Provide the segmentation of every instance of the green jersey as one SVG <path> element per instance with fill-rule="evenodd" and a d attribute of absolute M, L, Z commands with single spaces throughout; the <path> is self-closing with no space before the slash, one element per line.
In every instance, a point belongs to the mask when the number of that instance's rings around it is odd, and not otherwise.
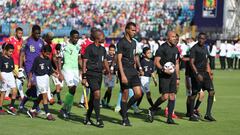
<path fill-rule="evenodd" d="M 64 62 L 63 67 L 64 70 L 78 70 L 78 58 L 80 54 L 80 46 L 78 44 L 74 45 L 73 44 L 68 42 L 63 48 L 63 58 Z"/>

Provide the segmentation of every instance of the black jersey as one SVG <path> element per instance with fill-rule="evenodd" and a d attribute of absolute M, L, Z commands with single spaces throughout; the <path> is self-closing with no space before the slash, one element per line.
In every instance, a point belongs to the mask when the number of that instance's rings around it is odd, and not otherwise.
<path fill-rule="evenodd" d="M 156 56 L 154 57 L 161 57 L 160 64 L 163 66 L 166 64 L 164 63 L 171 62 L 175 65 L 176 64 L 176 60 L 179 59 L 180 55 L 178 50 L 176 46 L 170 46 L 166 41 L 165 43 L 161 45 L 158 49 L 156 53 Z M 158 68 L 158 73 L 162 73 L 161 72 Z"/>
<path fill-rule="evenodd" d="M 154 64 L 152 60 L 151 59 L 147 60 L 144 58 L 141 60 L 141 67 L 143 68 L 144 76 L 149 77 L 151 77 L 151 75 L 154 71 Z"/>
<path fill-rule="evenodd" d="M 198 43 L 192 47 L 190 51 L 190 58 L 195 60 L 194 63 L 194 64 L 199 72 L 203 72 L 207 71 L 207 67 L 208 61 L 207 61 L 209 54 L 207 48 L 204 46 L 200 46 Z"/>
<path fill-rule="evenodd" d="M 51 65 L 51 60 L 48 58 L 43 58 L 39 56 L 35 58 L 31 71 L 33 73 L 37 76 L 42 76 L 48 74 L 46 75 L 51 75 L 53 72 L 52 63 Z"/>
<path fill-rule="evenodd" d="M 110 70 L 112 65 L 114 69 L 113 70 L 114 72 L 113 73 L 114 75 L 117 70 L 117 65 L 115 59 L 115 55 L 112 56 L 108 54 L 106 57 L 107 62 L 108 61 L 109 68 Z M 114 63 L 114 64 L 113 65 L 113 63 Z"/>
<path fill-rule="evenodd" d="M 83 57 L 84 59 L 88 59 L 87 64 L 87 71 L 98 72 L 98 73 L 102 73 L 103 69 L 103 62 L 105 58 L 106 60 L 106 51 L 104 47 L 102 46 L 97 46 L 94 44 L 90 44 L 92 45 L 89 45 L 86 49 L 85 53 Z"/>
<path fill-rule="evenodd" d="M 117 54 L 122 54 L 122 63 L 123 67 L 133 67 L 135 62 L 134 61 L 134 57 L 136 53 L 136 43 L 133 39 L 130 43 L 126 38 L 127 37 L 123 37 L 122 40 L 121 38 L 117 45 Z"/>
<path fill-rule="evenodd" d="M 12 57 L 8 58 L 2 55 L 0 55 L 0 71 L 3 72 L 7 72 L 8 73 L 13 71 L 14 69 L 14 62 Z"/>

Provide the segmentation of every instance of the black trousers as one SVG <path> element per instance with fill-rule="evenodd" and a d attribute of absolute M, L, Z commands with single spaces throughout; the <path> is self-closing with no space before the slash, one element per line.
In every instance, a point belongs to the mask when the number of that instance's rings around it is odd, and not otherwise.
<path fill-rule="evenodd" d="M 227 58 L 228 69 L 233 69 L 233 60 L 235 59 L 231 58 Z"/>
<path fill-rule="evenodd" d="M 240 59 L 239 59 L 236 57 L 235 56 L 234 63 L 234 68 L 237 69 L 237 65 L 239 70 L 240 68 Z"/>
<path fill-rule="evenodd" d="M 220 56 L 220 61 L 221 69 L 226 69 L 226 57 L 224 56 Z"/>
<path fill-rule="evenodd" d="M 211 69 L 215 69 L 215 56 L 209 56 L 210 67 Z"/>

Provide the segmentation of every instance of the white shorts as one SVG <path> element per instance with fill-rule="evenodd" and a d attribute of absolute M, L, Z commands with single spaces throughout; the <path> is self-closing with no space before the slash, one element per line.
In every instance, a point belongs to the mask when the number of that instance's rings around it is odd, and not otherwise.
<path fill-rule="evenodd" d="M 51 76 L 52 79 L 55 86 L 58 85 L 60 85 L 60 87 L 63 87 L 64 83 L 65 82 L 61 81 L 57 78 L 53 76 Z"/>
<path fill-rule="evenodd" d="M 145 93 L 150 92 L 149 85 L 150 87 L 150 79 L 152 78 L 144 76 L 140 76 L 141 83 L 142 87 L 142 91 Z"/>
<path fill-rule="evenodd" d="M 62 70 L 63 75 L 66 83 L 67 85 L 67 86 L 71 87 L 72 86 L 77 86 L 80 80 L 79 74 L 79 70 Z"/>
<path fill-rule="evenodd" d="M 36 76 L 36 79 L 37 93 L 38 96 L 41 94 L 49 92 L 47 91 L 50 90 L 49 80 L 49 76 L 46 74 L 47 75 L 40 76 Z"/>
<path fill-rule="evenodd" d="M 5 91 L 13 89 L 11 88 L 16 88 L 16 82 L 14 76 L 12 72 L 7 73 L 5 72 L 1 72 L 1 74 L 3 78 L 4 82 L 0 81 L 0 91 Z"/>
<path fill-rule="evenodd" d="M 109 78 L 107 75 L 104 75 L 104 81 L 105 87 L 109 87 L 113 88 L 115 84 L 115 80 L 116 76 L 114 75 L 112 75 L 112 79 L 110 81 Z"/>

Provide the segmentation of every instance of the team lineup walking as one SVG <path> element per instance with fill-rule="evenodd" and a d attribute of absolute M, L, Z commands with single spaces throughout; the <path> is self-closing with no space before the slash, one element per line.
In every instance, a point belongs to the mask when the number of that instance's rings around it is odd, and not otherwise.
<path fill-rule="evenodd" d="M 209 53 L 205 44 L 207 37 L 206 33 L 199 33 L 197 42 L 192 43 L 189 38 L 189 45 L 191 43 L 186 52 L 182 53 L 177 46 L 179 42 L 178 35 L 173 31 L 166 32 L 166 42 L 154 48 L 147 44 L 145 44 L 139 47 L 139 43 L 134 39 L 136 32 L 137 24 L 129 21 L 125 26 L 125 34 L 118 42 L 107 47 L 104 33 L 101 29 L 93 28 L 91 30 L 90 38 L 80 42 L 80 33 L 76 30 L 71 30 L 69 38 L 61 43 L 55 44 L 51 42 L 55 35 L 50 32 L 45 35 L 43 39 L 40 37 L 41 31 L 41 27 L 35 24 L 32 28 L 32 35 L 23 42 L 22 35 L 23 31 L 21 27 L 16 28 L 16 33 L 14 37 L 10 37 L 8 41 L 2 47 L 2 51 L 0 59 L 0 115 L 6 114 L 3 106 L 6 92 L 10 96 L 11 102 L 7 109 L 7 114 L 16 115 L 20 113 L 28 115 L 30 118 L 34 118 L 38 115 L 44 114 L 47 120 L 53 121 L 57 119 L 49 112 L 49 104 L 55 104 L 54 96 L 56 95 L 58 104 L 62 106 L 59 112 L 59 117 L 65 119 L 72 119 L 71 114 L 71 110 L 73 106 L 75 93 L 79 91 L 80 84 L 85 91 L 79 104 L 80 107 L 86 108 L 86 116 L 83 123 L 87 125 L 93 125 L 103 129 L 104 125 L 104 118 L 101 118 L 101 107 L 110 108 L 109 104 L 116 81 L 120 83 L 120 94 L 115 111 L 118 112 L 122 119 L 120 124 L 124 126 L 131 126 L 135 123 L 131 123 L 128 114 L 128 110 L 132 107 L 135 113 L 141 114 L 142 112 L 139 106 L 145 94 L 150 107 L 146 116 L 146 122 L 153 122 L 157 112 L 161 110 L 160 106 L 163 102 L 168 101 L 167 107 L 165 113 L 167 119 L 166 124 L 177 124 L 177 117 L 174 110 L 177 99 L 177 92 L 179 88 L 180 78 L 180 59 L 184 62 L 186 67 L 185 74 L 186 87 L 187 91 L 186 112 L 184 112 L 190 121 L 198 121 L 201 116 L 198 108 L 202 101 L 201 96 L 206 89 L 208 92 L 207 109 L 204 118 L 209 121 L 216 121 L 212 112 L 215 91 L 212 80 L 213 74 L 208 61 Z M 158 99 L 153 99 L 151 93 L 154 90 L 159 90 L 160 95 Z M 60 96 L 64 84 L 68 89 L 62 101 Z M 27 101 L 33 101 L 32 107 L 27 109 L 25 105 Z M 55 90 L 50 90 L 50 81 L 51 77 L 55 86 Z M 106 92 L 101 95 L 102 81 L 104 81 Z M 15 101 L 18 96 L 21 101 L 17 108 Z M 159 86 L 150 89 L 151 77 L 155 86 Z M 92 115 L 94 109 L 96 121 L 92 120 Z M 26 83 L 27 89 L 23 90 L 24 83 Z M 42 104 L 44 112 L 41 111 Z"/>

